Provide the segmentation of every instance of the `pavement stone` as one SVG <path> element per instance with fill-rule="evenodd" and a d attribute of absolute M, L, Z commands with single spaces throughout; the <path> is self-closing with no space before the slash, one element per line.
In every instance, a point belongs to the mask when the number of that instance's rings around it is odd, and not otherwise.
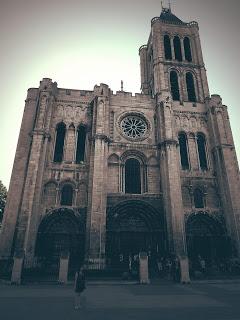
<path fill-rule="evenodd" d="M 74 294 L 72 285 L 44 285 L 36 284 L 16 286 L 4 284 L 0 284 L 0 319 L 5 320 L 12 320 L 19 319 L 28 320 L 32 319 L 37 320 L 71 320 L 76 319 L 93 320 L 119 320 L 117 319 L 126 320 L 140 319 L 149 320 L 171 320 L 175 319 L 182 320 L 240 320 L 240 284 L 226 283 L 206 284 L 208 283 L 183 285 L 170 283 L 169 285 L 142 285 L 138 284 L 120 285 L 88 285 L 84 295 L 86 299 L 86 308 L 78 310 L 74 310 Z"/>

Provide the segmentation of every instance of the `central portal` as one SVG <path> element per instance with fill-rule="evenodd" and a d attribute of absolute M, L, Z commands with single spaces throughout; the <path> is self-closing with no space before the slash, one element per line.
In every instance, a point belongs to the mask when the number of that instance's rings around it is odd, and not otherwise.
<path fill-rule="evenodd" d="M 143 251 L 148 253 L 149 267 L 152 274 L 157 266 L 157 258 L 165 253 L 164 238 L 162 222 L 162 218 L 155 209 L 141 201 L 127 201 L 117 206 L 109 212 L 107 222 L 107 233 L 106 250 L 108 267 L 120 272 L 137 272 L 137 265 L 139 253 Z"/>

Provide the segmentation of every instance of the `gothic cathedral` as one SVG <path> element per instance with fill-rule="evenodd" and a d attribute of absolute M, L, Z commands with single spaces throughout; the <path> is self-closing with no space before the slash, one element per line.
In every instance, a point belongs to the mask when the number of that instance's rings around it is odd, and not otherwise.
<path fill-rule="evenodd" d="M 148 42 L 139 49 L 141 72 L 141 92 L 134 95 L 122 90 L 115 93 L 105 84 L 96 85 L 92 91 L 57 88 L 57 83 L 45 77 L 38 88 L 29 88 L 27 96 L 0 237 L 0 275 L 9 274 L 16 283 L 30 271 L 58 273 L 60 259 L 68 259 L 68 274 L 74 273 L 83 262 L 88 270 L 116 272 L 128 271 L 131 260 L 142 251 L 148 254 L 150 274 L 156 274 L 157 262 L 174 257 L 179 260 L 182 281 L 189 281 L 189 275 L 197 266 L 200 256 L 208 267 L 218 266 L 240 255 L 240 244 L 239 240 L 240 224 L 239 170 L 227 110 L 219 95 L 210 95 L 200 42 L 198 24 L 194 21 L 187 23 L 180 20 L 167 8 L 163 8 L 160 16 L 153 18 Z"/>

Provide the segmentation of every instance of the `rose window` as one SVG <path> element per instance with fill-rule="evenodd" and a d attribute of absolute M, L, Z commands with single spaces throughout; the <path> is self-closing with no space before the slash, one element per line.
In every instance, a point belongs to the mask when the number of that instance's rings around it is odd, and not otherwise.
<path fill-rule="evenodd" d="M 128 116 L 122 119 L 120 126 L 122 130 L 123 134 L 129 138 L 143 138 L 146 134 L 148 128 L 147 124 L 145 120 L 138 116 L 132 115 L 133 116 Z"/>

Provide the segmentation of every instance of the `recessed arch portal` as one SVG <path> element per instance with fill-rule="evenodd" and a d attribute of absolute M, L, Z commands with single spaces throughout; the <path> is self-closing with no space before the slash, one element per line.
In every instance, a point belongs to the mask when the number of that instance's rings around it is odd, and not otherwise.
<path fill-rule="evenodd" d="M 138 200 L 132 200 L 128 201 L 123 201 L 114 207 L 108 210 L 107 215 L 107 231 L 106 252 L 109 264 L 113 267 L 126 271 L 129 267 L 129 261 L 139 254 L 142 251 L 148 252 L 153 266 L 156 261 L 157 256 L 165 254 L 165 247 L 166 243 L 164 240 L 164 221 L 163 214 L 160 213 L 154 208 L 146 202 Z"/>
<path fill-rule="evenodd" d="M 70 259 L 69 272 L 76 270 L 84 259 L 84 252 L 85 230 L 85 214 L 76 214 L 73 210 L 65 208 L 60 208 L 52 211 L 44 217 L 39 226 L 38 230 L 35 253 L 37 257 L 49 262 L 53 264 L 58 263 L 61 256 L 64 255 L 69 255 Z"/>
<path fill-rule="evenodd" d="M 223 225 L 219 221 L 212 217 L 208 214 L 200 212 L 196 214 L 191 214 L 187 220 L 186 225 L 186 239 L 187 241 L 188 255 L 194 270 L 195 269 L 199 269 L 199 256 L 205 260 L 208 265 L 212 265 L 220 262 L 225 260 L 230 253 L 228 249 L 229 245 Z"/>

